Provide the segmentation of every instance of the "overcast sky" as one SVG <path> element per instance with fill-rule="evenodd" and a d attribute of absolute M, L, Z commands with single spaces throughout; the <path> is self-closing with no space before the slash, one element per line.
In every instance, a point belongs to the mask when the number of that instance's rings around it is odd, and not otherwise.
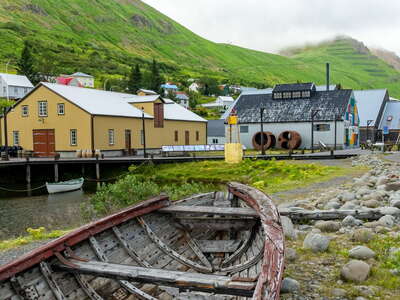
<path fill-rule="evenodd" d="M 395 52 L 400 56 L 400 0 L 335 0 L 331 1 L 323 0 L 144 0 L 144 1 L 201 36 L 216 42 L 231 43 L 249 48 L 271 52 L 276 52 L 285 47 L 329 39 L 335 36 L 345 34 L 362 41 L 368 46 L 384 48 Z"/>

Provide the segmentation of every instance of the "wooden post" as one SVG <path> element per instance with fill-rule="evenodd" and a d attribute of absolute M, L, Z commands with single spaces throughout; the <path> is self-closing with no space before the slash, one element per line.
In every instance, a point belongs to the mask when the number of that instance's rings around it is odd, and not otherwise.
<path fill-rule="evenodd" d="M 55 163 L 54 166 L 54 172 L 55 178 L 55 182 L 59 182 L 59 174 L 58 163 Z"/>
<path fill-rule="evenodd" d="M 100 169 L 99 158 L 97 154 L 96 157 L 96 179 L 99 180 L 100 180 Z"/>
<path fill-rule="evenodd" d="M 85 166 L 83 163 L 81 167 L 82 176 L 84 177 L 85 175 Z"/>
<path fill-rule="evenodd" d="M 30 184 L 31 182 L 31 168 L 30 164 L 27 164 L 26 167 L 26 180 L 27 184 Z"/>

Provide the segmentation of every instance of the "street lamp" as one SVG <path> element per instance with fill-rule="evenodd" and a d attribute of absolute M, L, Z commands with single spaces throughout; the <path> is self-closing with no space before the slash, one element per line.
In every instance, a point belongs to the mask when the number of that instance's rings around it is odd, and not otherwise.
<path fill-rule="evenodd" d="M 265 155 L 264 138 L 264 134 L 263 121 L 264 123 L 263 119 L 264 111 L 267 109 L 263 108 L 260 108 L 260 115 L 261 131 L 261 155 Z"/>
<path fill-rule="evenodd" d="M 369 126 L 375 121 L 373 120 L 367 120 L 366 135 L 366 142 L 368 146 L 369 134 Z"/>
<path fill-rule="evenodd" d="M 146 142 L 145 125 L 145 118 L 144 107 L 142 107 L 142 134 L 143 150 L 143 155 L 145 159 L 147 157 L 146 150 Z"/>
<path fill-rule="evenodd" d="M 315 109 L 311 110 L 311 150 L 313 154 L 314 152 L 314 119 L 320 111 L 319 109 Z"/>

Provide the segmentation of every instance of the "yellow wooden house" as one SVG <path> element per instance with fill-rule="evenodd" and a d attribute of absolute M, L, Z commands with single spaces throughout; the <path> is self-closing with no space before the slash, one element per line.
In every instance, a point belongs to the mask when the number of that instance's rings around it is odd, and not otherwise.
<path fill-rule="evenodd" d="M 7 124 L 8 142 L 9 146 L 18 145 L 29 151 L 33 151 L 35 156 L 48 157 L 59 153 L 63 156 L 74 156 L 76 152 L 80 150 L 93 152 L 98 149 L 107 156 L 117 156 L 135 150 L 139 152 L 143 150 L 145 141 L 148 150 L 161 148 L 166 145 L 193 145 L 206 144 L 207 136 L 207 121 L 171 100 L 162 98 L 158 95 L 142 96 L 83 88 L 47 83 L 40 83 L 35 89 L 18 102 L 14 106 L 7 114 Z M 4 117 L 1 121 L 1 140 L 4 145 Z"/>

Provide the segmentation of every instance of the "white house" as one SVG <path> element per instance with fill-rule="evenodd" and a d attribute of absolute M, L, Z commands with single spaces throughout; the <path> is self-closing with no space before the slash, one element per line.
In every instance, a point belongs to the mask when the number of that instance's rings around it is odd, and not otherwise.
<path fill-rule="evenodd" d="M 228 109 L 232 106 L 235 101 L 232 97 L 226 96 L 219 96 L 216 100 L 216 101 L 210 103 L 202 104 L 203 107 L 210 108 L 218 108 L 224 110 Z"/>
<path fill-rule="evenodd" d="M 265 145 L 272 145 L 277 148 L 283 148 L 288 147 L 290 141 L 295 139 L 294 130 L 301 138 L 300 148 L 311 148 L 312 140 L 312 118 L 314 122 L 313 132 L 314 136 L 313 144 L 316 148 L 320 142 L 329 147 L 333 147 L 336 139 L 337 148 L 345 148 L 358 147 L 359 139 L 359 120 L 356 101 L 352 90 L 340 90 L 318 91 L 313 83 L 304 83 L 302 84 L 289 84 L 277 85 L 271 93 L 268 89 L 264 92 L 243 93 L 223 116 L 227 118 L 227 113 L 233 110 L 237 113 L 239 120 L 241 142 L 249 149 L 260 149 L 262 139 Z M 263 108 L 263 133 L 261 133 L 261 108 Z M 264 134 L 264 140 L 260 137 Z"/>
<path fill-rule="evenodd" d="M 199 92 L 201 87 L 198 83 L 194 82 L 189 86 L 189 91 L 194 92 Z"/>
<path fill-rule="evenodd" d="M 12 99 L 18 99 L 22 98 L 33 89 L 34 86 L 32 84 L 26 76 L 20 75 L 0 73 L 0 97 Z"/>
<path fill-rule="evenodd" d="M 181 92 L 177 91 L 175 97 L 175 101 L 187 109 L 189 108 L 189 97 L 183 92 Z"/>
<path fill-rule="evenodd" d="M 208 120 L 207 127 L 207 143 L 208 145 L 217 144 L 226 144 L 225 127 L 224 120 L 220 119 L 218 120 Z"/>
<path fill-rule="evenodd" d="M 77 79 L 82 85 L 84 87 L 94 88 L 94 77 L 88 74 L 87 74 L 80 72 L 76 72 L 76 73 L 69 75 L 65 76 L 67 77 L 71 77 Z"/>

